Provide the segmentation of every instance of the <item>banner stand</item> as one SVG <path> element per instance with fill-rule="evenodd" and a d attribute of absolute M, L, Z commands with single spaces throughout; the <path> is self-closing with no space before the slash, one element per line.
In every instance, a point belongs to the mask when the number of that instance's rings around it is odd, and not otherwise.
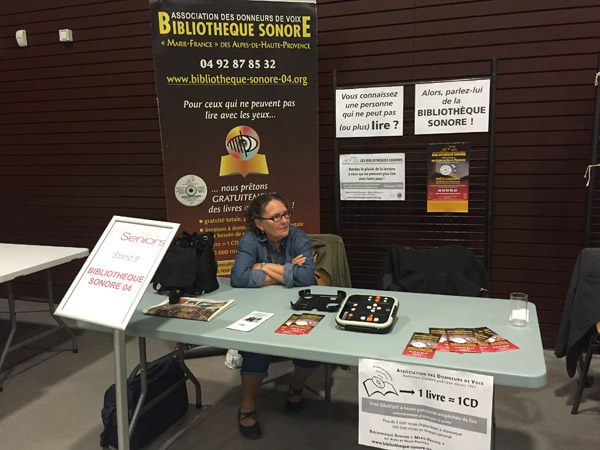
<path fill-rule="evenodd" d="M 334 119 L 333 140 L 334 188 L 334 229 L 336 234 L 341 236 L 341 208 L 340 191 L 339 158 L 338 139 L 336 135 L 335 125 L 336 109 L 336 91 L 338 86 L 337 83 L 337 71 L 333 69 L 332 77 L 332 81 L 333 115 Z"/>
<path fill-rule="evenodd" d="M 591 167 L 597 164 L 598 144 L 600 121 L 600 88 L 598 83 L 598 79 L 600 72 L 600 54 L 599 52 L 596 72 L 595 89 L 595 101 L 594 112 L 593 133 L 591 149 L 590 166 L 588 166 L 589 173 L 587 198 L 586 207 L 586 223 L 584 237 L 584 248 L 591 246 L 591 234 L 593 219 L 593 212 L 595 184 L 595 170 Z"/>
<path fill-rule="evenodd" d="M 490 98 L 490 111 L 488 137 L 488 161 L 487 169 L 488 179 L 486 195 L 486 220 L 485 243 L 485 266 L 488 272 L 491 273 L 491 259 L 492 257 L 491 250 L 492 220 L 493 208 L 494 175 L 495 153 L 495 133 L 496 111 L 497 70 L 497 57 L 491 59 L 491 75 Z"/>
<path fill-rule="evenodd" d="M 126 360 L 125 337 L 124 330 L 114 329 L 113 335 L 115 362 L 115 376 L 117 412 L 118 445 L 120 450 L 130 450 L 129 433 L 129 426 L 127 414 L 128 409 L 127 400 L 127 375 Z"/>

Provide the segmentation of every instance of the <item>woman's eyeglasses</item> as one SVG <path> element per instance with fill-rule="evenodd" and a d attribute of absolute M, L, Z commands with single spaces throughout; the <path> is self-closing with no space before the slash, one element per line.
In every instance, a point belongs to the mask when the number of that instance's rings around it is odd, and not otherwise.
<path fill-rule="evenodd" d="M 286 211 L 281 214 L 277 214 L 271 217 L 258 217 L 258 219 L 263 220 L 270 220 L 276 223 L 280 222 L 283 218 L 290 219 L 292 214 L 290 211 Z"/>

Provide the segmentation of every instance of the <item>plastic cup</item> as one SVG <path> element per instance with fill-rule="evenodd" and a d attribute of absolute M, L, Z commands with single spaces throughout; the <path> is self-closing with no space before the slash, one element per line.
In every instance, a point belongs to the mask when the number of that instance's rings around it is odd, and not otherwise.
<path fill-rule="evenodd" d="M 509 320 L 512 325 L 518 327 L 522 327 L 527 325 L 529 317 L 528 304 L 528 294 L 520 292 L 514 292 L 510 294 L 511 312 Z"/>

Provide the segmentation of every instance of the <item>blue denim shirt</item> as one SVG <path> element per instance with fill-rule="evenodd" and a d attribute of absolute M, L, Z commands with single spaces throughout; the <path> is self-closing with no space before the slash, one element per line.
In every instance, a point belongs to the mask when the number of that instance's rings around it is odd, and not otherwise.
<path fill-rule="evenodd" d="M 284 265 L 284 285 L 287 287 L 316 285 L 315 267 L 311 244 L 305 232 L 290 225 L 289 234 L 281 241 L 277 253 L 265 235 L 258 236 L 253 232 L 247 232 L 240 241 L 231 274 L 231 287 L 262 287 L 266 276 L 262 270 L 251 268 L 255 263 L 260 262 L 272 263 Z M 291 260 L 301 254 L 306 257 L 306 262 L 301 266 L 292 264 Z"/>

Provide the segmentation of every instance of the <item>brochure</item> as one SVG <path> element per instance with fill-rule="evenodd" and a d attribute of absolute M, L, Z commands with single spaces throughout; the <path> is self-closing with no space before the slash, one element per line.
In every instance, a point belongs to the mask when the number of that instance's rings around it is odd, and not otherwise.
<path fill-rule="evenodd" d="M 492 330 L 486 327 L 483 327 L 474 329 L 474 333 L 479 342 L 479 347 L 481 352 L 496 352 L 514 350 L 520 349 L 516 345 L 512 343 L 505 338 L 499 335 Z"/>
<path fill-rule="evenodd" d="M 144 310 L 145 314 L 151 315 L 180 318 L 187 319 L 205 321 L 210 321 L 234 304 L 234 300 L 214 300 L 185 297 L 181 297 L 178 303 L 174 304 L 170 304 L 168 299 L 157 305 Z"/>
<path fill-rule="evenodd" d="M 480 353 L 478 342 L 474 335 L 474 330 L 469 328 L 456 328 L 452 329 L 447 329 L 448 345 L 451 352 L 466 353 Z"/>
<path fill-rule="evenodd" d="M 436 352 L 475 353 L 497 352 L 513 350 L 518 350 L 519 347 L 487 327 L 480 327 L 476 328 L 429 328 L 429 333 L 415 332 L 404 351 L 403 355 L 432 358 Z M 431 348 L 435 351 L 428 351 L 429 345 L 433 340 L 431 336 L 438 340 L 434 346 L 432 343 Z"/>
<path fill-rule="evenodd" d="M 304 314 L 294 314 L 281 325 L 275 332 L 280 333 L 287 334 L 300 335 L 309 333 L 319 322 L 325 315 L 313 314 Z"/>
<path fill-rule="evenodd" d="M 446 352 L 450 351 L 448 346 L 447 333 L 445 328 L 429 328 L 429 333 L 439 336 L 439 340 L 438 345 L 436 351 L 439 352 Z"/>
<path fill-rule="evenodd" d="M 257 311 L 254 311 L 249 314 L 226 328 L 241 331 L 250 331 L 255 328 L 262 323 L 270 318 L 275 314 Z"/>
<path fill-rule="evenodd" d="M 408 344 L 402 354 L 406 356 L 410 356 L 426 358 L 433 358 L 435 352 L 439 342 L 440 336 L 428 333 L 414 332 Z"/>

